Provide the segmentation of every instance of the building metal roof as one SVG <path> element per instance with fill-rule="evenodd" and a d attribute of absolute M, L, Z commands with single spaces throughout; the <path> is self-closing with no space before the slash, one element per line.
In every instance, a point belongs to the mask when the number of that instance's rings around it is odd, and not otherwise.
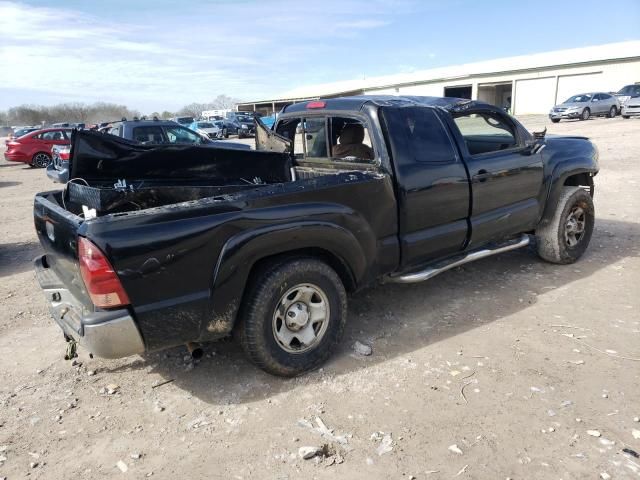
<path fill-rule="evenodd" d="M 495 59 L 452 66 L 441 67 L 413 72 L 320 84 L 303 86 L 283 93 L 272 98 L 241 103 L 238 105 L 306 100 L 323 97 L 364 91 L 364 90 L 441 81 L 447 81 L 503 73 L 583 65 L 607 61 L 626 60 L 640 58 L 640 40 L 635 40 L 588 47 L 560 50 L 548 52 Z"/>

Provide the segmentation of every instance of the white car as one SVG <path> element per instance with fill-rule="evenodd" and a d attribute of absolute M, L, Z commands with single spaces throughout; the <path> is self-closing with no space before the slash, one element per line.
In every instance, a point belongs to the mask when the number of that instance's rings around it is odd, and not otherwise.
<path fill-rule="evenodd" d="M 615 94 L 618 99 L 620 103 L 621 107 L 624 107 L 627 102 L 631 100 L 640 96 L 640 84 L 631 84 L 625 86 L 621 89 Z"/>
<path fill-rule="evenodd" d="M 627 119 L 633 116 L 640 116 L 640 96 L 636 97 L 630 97 L 622 107 L 621 114 L 623 118 Z"/>
<path fill-rule="evenodd" d="M 203 121 L 194 121 L 190 126 L 191 129 L 195 131 L 212 139 L 218 139 L 223 138 L 223 130 L 217 122 Z"/>

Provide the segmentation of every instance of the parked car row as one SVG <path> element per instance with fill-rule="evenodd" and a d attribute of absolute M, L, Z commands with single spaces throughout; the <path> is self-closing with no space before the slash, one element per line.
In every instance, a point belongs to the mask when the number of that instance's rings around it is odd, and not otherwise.
<path fill-rule="evenodd" d="M 572 119 L 587 120 L 593 116 L 605 116 L 609 118 L 613 118 L 619 114 L 624 118 L 628 118 L 632 115 L 640 115 L 640 109 L 637 104 L 640 104 L 640 84 L 635 84 L 626 86 L 616 93 L 598 92 L 582 93 L 571 97 L 562 103 L 555 106 L 549 111 L 549 117 L 553 123 L 557 123 L 562 119 Z"/>
<path fill-rule="evenodd" d="M 204 145 L 218 148 L 231 149 L 250 150 L 250 146 L 238 143 L 214 140 L 207 134 L 198 132 L 170 120 L 123 120 L 109 125 L 102 133 L 108 138 L 114 136 L 145 145 L 155 146 L 160 145 Z M 54 146 L 52 152 L 53 161 L 47 162 L 47 176 L 56 182 L 65 183 L 69 180 L 69 161 L 70 148 L 69 141 L 67 144 Z"/>
<path fill-rule="evenodd" d="M 222 121 L 208 122 L 192 122 L 189 128 L 173 120 L 159 120 L 125 120 L 109 123 L 95 130 L 102 133 L 116 136 L 148 145 L 175 144 L 208 144 L 219 147 L 249 149 L 249 146 L 230 142 L 219 143 L 219 139 L 228 137 L 228 131 Z M 18 137 L 6 140 L 5 160 L 24 163 L 37 168 L 45 168 L 51 166 L 47 174 L 56 181 L 64 177 L 62 165 L 64 161 L 68 159 L 68 150 L 62 147 L 70 147 L 72 128 L 64 127 L 41 129 L 34 129 L 30 127 L 15 132 Z"/>

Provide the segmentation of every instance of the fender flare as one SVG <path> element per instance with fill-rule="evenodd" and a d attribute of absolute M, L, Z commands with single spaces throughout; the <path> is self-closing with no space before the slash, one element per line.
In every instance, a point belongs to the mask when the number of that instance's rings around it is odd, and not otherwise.
<path fill-rule="evenodd" d="M 549 186 L 542 215 L 539 224 L 545 225 L 554 215 L 556 205 L 566 180 L 572 176 L 582 174 L 587 174 L 590 178 L 589 186 L 591 195 L 593 196 L 593 178 L 598 170 L 591 167 L 583 167 L 573 168 L 569 170 L 563 170 L 566 166 L 564 162 L 556 165 L 549 181 Z"/>
<path fill-rule="evenodd" d="M 221 251 L 214 272 L 211 288 L 210 308 L 201 332 L 200 342 L 216 338 L 229 334 L 234 326 L 251 270 L 259 261 L 272 256 L 312 248 L 327 252 L 341 263 L 349 274 L 355 285 L 366 275 L 368 263 L 364 248 L 352 232 L 334 223 L 315 220 L 307 220 L 293 223 L 267 226 L 242 232 L 228 239 Z"/>

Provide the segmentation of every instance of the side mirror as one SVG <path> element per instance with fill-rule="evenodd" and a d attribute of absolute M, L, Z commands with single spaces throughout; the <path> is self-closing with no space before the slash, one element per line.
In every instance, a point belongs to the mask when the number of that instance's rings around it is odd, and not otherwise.
<path fill-rule="evenodd" d="M 525 142 L 525 148 L 520 152 L 524 155 L 533 155 L 537 153 L 545 147 L 545 143 L 543 138 L 534 138 L 536 139 L 529 140 Z"/>
<path fill-rule="evenodd" d="M 545 141 L 545 137 L 547 129 L 546 126 L 543 131 L 537 132 L 533 132 L 533 139 L 527 140 L 525 143 L 525 147 L 522 151 L 522 155 L 532 155 L 539 152 L 541 150 L 546 146 Z"/>

